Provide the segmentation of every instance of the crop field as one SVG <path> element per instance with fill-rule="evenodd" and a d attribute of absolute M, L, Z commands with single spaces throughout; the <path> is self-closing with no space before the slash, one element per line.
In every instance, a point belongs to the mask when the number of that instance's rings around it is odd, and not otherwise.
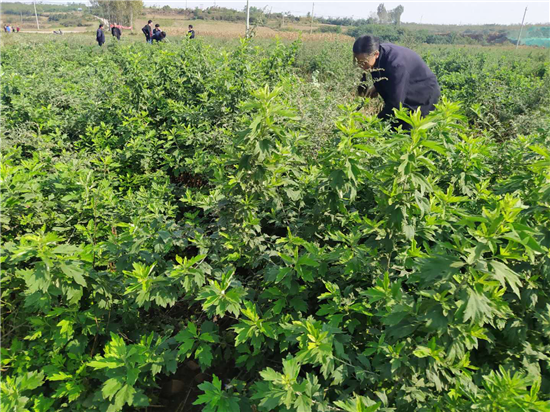
<path fill-rule="evenodd" d="M 443 96 L 435 111 L 425 118 L 399 110 L 395 116 L 412 125 L 412 131 L 395 130 L 375 116 L 381 101 L 364 101 L 354 95 L 361 73 L 353 66 L 350 40 L 297 40 L 205 38 L 183 39 L 151 45 L 125 38 L 99 48 L 88 35 L 3 37 L 1 97 L 1 302 L 2 306 L 1 399 L 2 411 L 202 411 L 209 412 L 312 411 L 464 411 L 517 412 L 550 411 L 550 65 L 546 49 L 412 45 L 438 77 Z"/>

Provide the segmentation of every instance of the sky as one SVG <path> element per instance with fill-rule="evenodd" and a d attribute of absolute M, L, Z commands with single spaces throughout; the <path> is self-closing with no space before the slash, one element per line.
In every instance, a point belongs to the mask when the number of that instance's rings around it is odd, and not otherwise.
<path fill-rule="evenodd" d="M 498 1 L 494 0 L 486 1 L 444 0 L 414 1 L 408 0 L 396 1 L 370 0 L 364 1 L 331 0 L 317 0 L 314 7 L 314 15 L 326 17 L 343 17 L 368 18 L 370 13 L 376 11 L 378 5 L 383 2 L 387 9 L 392 9 L 400 4 L 404 6 L 404 12 L 401 17 L 403 22 L 411 22 L 437 24 L 520 24 L 526 7 L 528 8 L 525 20 L 526 24 L 533 23 L 545 23 L 550 22 L 550 1 Z M 270 9 L 274 12 L 283 12 L 288 11 L 295 15 L 305 15 L 312 10 L 312 1 L 258 1 L 250 0 L 251 6 Z M 242 9 L 247 1 L 229 1 L 225 0 L 211 1 L 195 1 L 187 0 L 188 7 L 199 7 L 204 8 L 214 5 Z M 161 6 L 167 4 L 173 7 L 185 7 L 186 2 L 181 0 L 144 0 L 147 5 L 155 4 Z"/>
<path fill-rule="evenodd" d="M 405 8 L 401 18 L 402 22 L 411 22 L 433 24 L 521 24 L 526 6 L 527 10 L 525 24 L 550 23 L 550 0 L 453 0 L 432 0 L 418 1 L 410 0 L 394 1 L 372 0 L 316 0 L 314 7 L 314 15 L 326 17 L 341 17 L 368 18 L 370 13 L 375 12 L 379 3 L 383 2 L 388 10 L 394 8 L 400 4 Z M 243 10 L 246 4 L 246 0 L 235 1 L 227 0 L 210 1 L 196 0 L 143 0 L 147 6 L 155 5 L 159 6 L 168 5 L 173 7 L 206 8 L 215 5 Z M 294 15 L 304 16 L 312 10 L 312 1 L 284 1 L 280 0 L 264 1 L 250 0 L 251 6 L 262 8 L 266 7 L 273 12 L 289 12 Z M 58 4 L 67 2 L 67 0 L 46 0 L 42 3 Z M 80 0 L 68 0 L 78 2 Z"/>

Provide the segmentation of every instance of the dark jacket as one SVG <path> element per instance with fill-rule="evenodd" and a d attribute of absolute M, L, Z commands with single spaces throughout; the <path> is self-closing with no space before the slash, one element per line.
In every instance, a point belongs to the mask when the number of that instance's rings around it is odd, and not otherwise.
<path fill-rule="evenodd" d="M 147 23 L 142 29 L 142 31 L 145 35 L 147 40 L 151 39 L 153 35 L 151 25 L 150 27 Z"/>
<path fill-rule="evenodd" d="M 116 37 L 118 38 L 116 39 L 120 39 L 121 33 L 121 31 L 119 27 L 113 26 L 111 30 L 112 35 Z"/>
<path fill-rule="evenodd" d="M 189 30 L 188 33 L 188 35 L 190 39 L 194 39 L 195 37 L 195 31 L 193 30 Z"/>
<path fill-rule="evenodd" d="M 96 33 L 96 39 L 99 44 L 101 44 L 105 43 L 105 35 L 102 29 L 100 28 L 99 27 Z"/>
<path fill-rule="evenodd" d="M 163 40 L 164 39 L 166 35 L 164 34 L 163 36 L 163 32 L 160 30 L 153 34 L 152 39 L 158 42 Z"/>
<path fill-rule="evenodd" d="M 434 107 L 440 96 L 440 89 L 436 77 L 419 55 L 410 49 L 389 43 L 381 43 L 379 50 L 380 54 L 371 74 L 374 82 L 374 86 L 385 103 L 383 110 L 377 116 L 381 118 L 386 118 L 393 114 L 393 108 L 399 108 L 400 104 L 409 109 L 416 110 L 419 106 L 423 116 L 428 114 Z"/>

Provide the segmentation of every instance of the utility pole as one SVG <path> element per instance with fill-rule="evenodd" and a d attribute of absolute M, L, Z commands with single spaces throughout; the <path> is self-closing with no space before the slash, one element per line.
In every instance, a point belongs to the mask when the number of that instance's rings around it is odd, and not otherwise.
<path fill-rule="evenodd" d="M 36 5 L 36 1 L 33 2 L 35 14 L 37 27 L 37 30 L 39 30 L 39 23 L 37 15 Z"/>
<path fill-rule="evenodd" d="M 310 35 L 312 32 L 313 27 L 313 23 L 314 7 L 314 3 L 312 3 L 311 21 L 310 28 Z"/>
<path fill-rule="evenodd" d="M 527 10 L 527 8 L 526 6 L 524 13 L 522 21 L 522 26 L 521 24 L 520 32 L 518 36 L 517 44 L 516 45 L 516 49 L 518 48 L 520 41 L 522 33 L 522 31 L 524 24 L 526 14 Z"/>
<path fill-rule="evenodd" d="M 250 11 L 249 0 L 247 0 L 246 11 L 246 36 L 248 39 L 250 27 Z"/>
<path fill-rule="evenodd" d="M 285 27 L 284 26 L 284 19 L 285 15 L 283 11 L 282 16 L 282 21 L 281 28 Z"/>

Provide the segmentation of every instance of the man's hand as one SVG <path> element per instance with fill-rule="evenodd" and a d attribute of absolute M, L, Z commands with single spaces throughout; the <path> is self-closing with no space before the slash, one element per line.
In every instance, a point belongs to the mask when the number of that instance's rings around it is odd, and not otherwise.
<path fill-rule="evenodd" d="M 370 98 L 374 98 L 378 96 L 378 93 L 375 87 L 374 86 L 370 86 L 366 93 L 364 97 Z"/>

